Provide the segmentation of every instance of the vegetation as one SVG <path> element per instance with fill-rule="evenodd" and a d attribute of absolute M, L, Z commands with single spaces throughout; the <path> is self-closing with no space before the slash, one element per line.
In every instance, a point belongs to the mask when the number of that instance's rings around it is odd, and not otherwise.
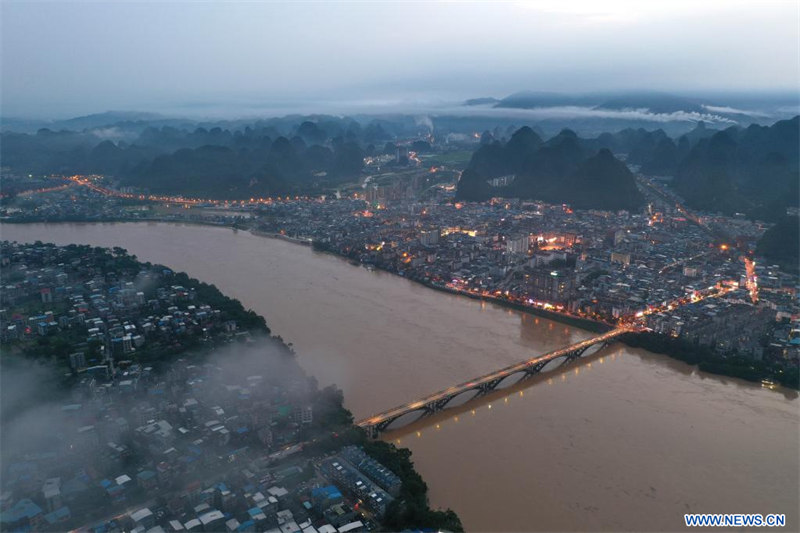
<path fill-rule="evenodd" d="M 332 385 L 319 391 L 315 378 L 307 378 L 314 415 L 312 424 L 301 429 L 300 439 L 308 439 L 302 452 L 306 462 L 302 471 L 284 480 L 284 484 L 297 484 L 313 476 L 313 469 L 307 461 L 324 453 L 337 451 L 348 444 L 364 446 L 367 452 L 396 473 L 402 480 L 401 494 L 382 521 L 387 530 L 420 529 L 445 529 L 453 531 L 464 531 L 459 519 L 453 511 L 433 511 L 428 507 L 427 487 L 410 460 L 411 452 L 386 443 L 369 441 L 364 431 L 353 424 L 352 414 L 343 407 L 343 392 Z M 67 263 L 80 259 L 87 274 L 102 273 L 108 280 L 117 277 L 133 277 L 144 269 L 153 270 L 159 274 L 159 284 L 143 288 L 147 298 L 155 296 L 160 288 L 178 284 L 195 292 L 194 300 L 220 310 L 223 320 L 236 320 L 239 330 L 266 334 L 263 340 L 287 355 L 294 353 L 279 337 L 266 338 L 270 331 L 262 317 L 244 307 L 241 303 L 222 294 L 215 286 L 201 282 L 183 273 L 175 273 L 163 266 L 139 262 L 122 248 L 108 249 L 83 245 L 55 246 L 38 242 L 34 246 L 41 250 L 39 262 L 34 258 L 27 262 L 32 266 L 42 266 L 57 261 Z M 0 374 L 0 387 L 11 391 L 10 370 L 21 369 L 28 371 L 41 367 L 39 383 L 48 394 L 39 396 L 39 404 L 67 397 L 74 382 L 69 373 L 59 372 L 54 362 L 66 367 L 68 357 L 78 343 L 86 340 L 86 328 L 75 327 L 59 331 L 56 335 L 39 337 L 13 355 L 4 349 Z M 179 352 L 204 357 L 213 348 L 214 344 L 200 345 L 198 335 L 189 335 L 178 343 L 162 344 L 151 342 L 137 350 L 136 360 L 155 363 L 156 371 L 165 370 Z M 282 385 L 291 374 L 302 380 L 306 378 L 294 359 L 288 357 L 280 367 L 281 361 L 271 361 L 268 381 Z M 27 410 L 32 407 L 30 399 L 6 395 L 0 417 L 4 422 L 24 405 Z M 100 355 L 101 342 L 93 340 L 82 344 L 88 361 Z M 4 271 L 3 283 L 14 279 Z M 206 476 L 208 472 L 196 472 L 198 479 Z"/>
<path fill-rule="evenodd" d="M 800 198 L 800 116 L 789 120 L 780 121 L 769 127 L 753 125 L 745 129 L 734 127 L 714 133 L 711 137 L 699 140 L 682 160 L 675 160 L 676 173 L 674 183 L 676 189 L 691 206 L 708 211 L 729 213 L 742 212 L 762 220 L 776 221 L 785 213 L 788 206 L 797 206 Z"/>
<path fill-rule="evenodd" d="M 456 513 L 449 509 L 445 511 L 434 511 L 429 508 L 427 496 L 427 486 L 419 474 L 415 471 L 411 457 L 411 451 L 405 448 L 397 448 L 393 444 L 380 441 L 366 441 L 363 445 L 366 453 L 395 473 L 402 481 L 401 491 L 397 499 L 391 503 L 384 518 L 384 524 L 387 530 L 392 531 L 415 530 L 464 531 L 463 527 Z"/>
<path fill-rule="evenodd" d="M 221 311 L 224 318 L 228 320 L 235 320 L 239 328 L 255 332 L 269 334 L 270 330 L 263 317 L 251 310 L 245 310 L 240 301 L 227 297 L 212 284 L 205 283 L 190 277 L 186 273 L 181 272 L 173 274 L 172 283 L 194 289 L 198 300 L 209 305 L 213 308 Z"/>
<path fill-rule="evenodd" d="M 493 196 L 502 196 L 539 199 L 553 203 L 569 203 L 575 207 L 613 209 L 630 209 L 641 205 L 641 198 L 636 190 L 632 176 L 604 150 L 627 155 L 628 162 L 638 165 L 644 174 L 674 176 L 673 185 L 692 208 L 729 214 L 740 212 L 761 220 L 777 221 L 786 213 L 786 208 L 800 204 L 800 116 L 768 126 L 752 125 L 746 128 L 733 126 L 722 131 L 709 129 L 701 121 L 695 129 L 675 139 L 669 137 L 663 130 L 625 129 L 616 133 L 604 133 L 593 139 L 581 138 L 568 129 L 546 141 L 527 126 L 516 131 L 507 143 L 496 141 L 488 131 L 483 134 L 480 147 L 474 154 L 459 184 L 458 197 L 465 200 L 483 200 Z M 506 187 L 491 187 L 486 180 L 510 174 L 516 174 L 515 182 Z M 509 107 L 526 107 L 520 103 Z"/>
<path fill-rule="evenodd" d="M 343 393 L 334 386 L 329 386 L 317 393 L 314 399 L 314 421 L 308 433 L 317 436 L 313 441 L 305 444 L 303 452 L 306 457 L 311 458 L 322 454 L 335 452 L 348 445 L 362 446 L 366 453 L 395 473 L 402 480 L 402 487 L 397 499 L 390 505 L 382 522 L 387 531 L 420 530 L 433 530 L 464 531 L 457 514 L 451 510 L 441 511 L 431 510 L 428 504 L 427 492 L 428 488 L 421 476 L 417 473 L 411 460 L 411 451 L 382 441 L 370 440 L 362 429 L 353 425 L 352 414 L 343 407 Z"/>
<path fill-rule="evenodd" d="M 2 133 L 4 165 L 21 174 L 102 174 L 113 177 L 122 185 L 148 190 L 153 193 L 220 198 L 246 198 L 315 191 L 350 179 L 361 171 L 364 156 L 375 149 L 373 143 L 389 138 L 380 123 L 363 126 L 351 119 L 329 119 L 289 126 L 281 123 L 280 128 L 265 124 L 233 131 L 218 127 L 189 130 L 171 126 L 143 127 L 133 142 L 104 140 L 91 132 L 39 130 L 36 134 Z"/>
<path fill-rule="evenodd" d="M 568 203 L 576 208 L 617 209 L 634 209 L 643 204 L 643 198 L 636 186 L 635 179 L 624 163 L 615 158 L 608 149 L 602 148 L 593 153 L 571 130 L 565 130 L 545 143 L 531 128 L 523 127 L 516 131 L 506 144 L 496 141 L 482 145 L 474 154 L 458 185 L 457 197 L 466 200 L 484 200 L 494 196 L 529 198 L 555 203 Z M 504 186 L 491 186 L 488 180 L 514 174 L 514 181 Z"/>
<path fill-rule="evenodd" d="M 625 336 L 622 340 L 628 345 L 634 347 L 640 347 L 650 351 L 664 354 L 692 365 L 697 365 L 701 371 L 734 377 L 754 382 L 759 382 L 764 379 L 770 379 L 784 386 L 795 389 L 800 389 L 800 375 L 798 367 L 785 367 L 779 364 L 756 360 L 734 354 L 727 356 L 722 355 L 708 347 L 700 346 L 687 340 L 650 332 L 644 332 Z"/>
<path fill-rule="evenodd" d="M 774 226 L 766 231 L 758 243 L 756 253 L 765 257 L 768 261 L 776 263 L 786 270 L 796 272 L 800 269 L 800 221 L 797 216 L 787 216 L 782 219 Z"/>

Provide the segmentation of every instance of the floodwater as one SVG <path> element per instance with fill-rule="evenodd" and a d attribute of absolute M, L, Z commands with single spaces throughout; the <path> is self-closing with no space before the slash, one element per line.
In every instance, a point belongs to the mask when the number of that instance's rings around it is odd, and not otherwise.
<path fill-rule="evenodd" d="M 684 529 L 683 513 L 786 513 L 788 531 L 799 530 L 800 414 L 797 395 L 790 391 L 772 391 L 742 381 L 704 374 L 664 356 L 615 345 L 566 367 L 549 369 L 543 375 L 385 434 L 385 438 L 413 450 L 414 463 L 429 485 L 431 504 L 456 510 L 468 531 L 584 531 L 588 530 L 673 531 Z M 264 316 L 273 332 L 295 346 L 300 364 L 323 385 L 335 383 L 345 391 L 345 404 L 358 419 L 507 365 L 592 336 L 587 331 L 479 301 L 437 292 L 393 275 L 365 269 L 299 245 L 221 228 L 159 223 L 103 224 L 2 225 L 0 239 L 125 247 L 141 260 L 161 263 L 213 284 Z"/>

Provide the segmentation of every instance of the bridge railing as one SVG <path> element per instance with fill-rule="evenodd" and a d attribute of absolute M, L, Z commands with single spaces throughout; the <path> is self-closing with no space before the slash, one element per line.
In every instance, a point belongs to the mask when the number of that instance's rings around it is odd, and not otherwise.
<path fill-rule="evenodd" d="M 419 410 L 430 404 L 449 397 L 453 397 L 469 390 L 478 389 L 483 385 L 498 379 L 503 379 L 537 364 L 549 361 L 583 348 L 593 345 L 632 331 L 630 327 L 620 327 L 603 334 L 535 357 L 503 368 L 462 383 L 436 392 L 417 400 L 384 411 L 358 421 L 356 425 L 363 427 L 373 426 L 391 418 L 393 419 L 408 413 Z"/>

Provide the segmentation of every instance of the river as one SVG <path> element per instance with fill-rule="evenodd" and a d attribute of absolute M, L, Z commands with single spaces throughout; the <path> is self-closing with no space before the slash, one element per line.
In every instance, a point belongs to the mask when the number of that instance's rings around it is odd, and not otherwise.
<path fill-rule="evenodd" d="M 670 531 L 684 529 L 684 512 L 787 514 L 787 530 L 799 530 L 800 420 L 796 393 L 776 392 L 737 380 L 707 375 L 669 358 L 617 344 L 566 368 L 555 368 L 540 377 L 386 434 L 386 438 L 411 449 L 416 466 L 429 485 L 432 506 L 453 507 L 469 531 L 590 530 Z M 396 276 L 362 268 L 303 246 L 224 228 L 159 223 L 99 224 L 2 225 L 0 239 L 124 247 L 141 260 L 161 263 L 213 284 L 264 316 L 272 330 L 294 345 L 301 365 L 323 385 L 335 383 L 345 391 L 345 405 L 360 418 L 507 365 L 591 336 L 587 331 L 484 302 L 437 292 Z"/>

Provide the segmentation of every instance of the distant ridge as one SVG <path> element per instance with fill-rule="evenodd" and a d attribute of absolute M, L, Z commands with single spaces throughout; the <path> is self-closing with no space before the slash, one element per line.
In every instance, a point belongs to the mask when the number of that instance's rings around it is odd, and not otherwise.
<path fill-rule="evenodd" d="M 624 163 L 616 158 L 607 147 L 592 151 L 572 130 L 564 130 L 556 136 L 545 142 L 529 127 L 523 127 L 516 131 L 506 144 L 495 141 L 481 146 L 474 154 L 458 185 L 457 198 L 465 200 L 480 201 L 496 196 L 536 199 L 554 203 L 568 203 L 577 208 L 614 210 L 619 209 L 635 209 L 643 204 L 643 199 L 636 186 L 635 179 Z M 498 187 L 489 186 L 488 180 L 505 175 L 515 175 L 515 180 L 509 185 Z"/>
<path fill-rule="evenodd" d="M 693 113 L 707 113 L 708 111 L 698 102 L 688 98 L 681 97 L 665 94 L 631 94 L 613 98 L 605 101 L 596 106 L 597 109 L 613 109 L 617 110 L 628 109 L 646 109 L 653 113 L 662 114 L 666 114 L 682 112 Z"/>
<path fill-rule="evenodd" d="M 469 99 L 464 102 L 464 105 L 468 106 L 491 105 L 499 103 L 500 101 L 499 99 L 492 97 L 482 97 L 478 98 Z"/>
<path fill-rule="evenodd" d="M 494 196 L 533 198 L 556 203 L 570 203 L 576 207 L 614 209 L 637 208 L 641 200 L 627 166 L 611 153 L 627 154 L 627 161 L 638 166 L 644 174 L 674 176 L 673 185 L 690 206 L 708 212 L 741 213 L 766 221 L 776 221 L 785 215 L 787 208 L 800 204 L 800 115 L 768 126 L 753 124 L 745 128 L 734 126 L 721 130 L 709 128 L 701 121 L 689 132 L 674 140 L 662 130 L 627 129 L 614 133 L 604 133 L 595 138 L 581 138 L 567 128 L 545 142 L 528 127 L 518 129 L 507 143 L 496 141 L 486 132 L 458 184 L 457 197 L 466 200 L 484 200 Z M 511 185 L 492 187 L 488 180 L 511 174 L 516 176 Z"/>

